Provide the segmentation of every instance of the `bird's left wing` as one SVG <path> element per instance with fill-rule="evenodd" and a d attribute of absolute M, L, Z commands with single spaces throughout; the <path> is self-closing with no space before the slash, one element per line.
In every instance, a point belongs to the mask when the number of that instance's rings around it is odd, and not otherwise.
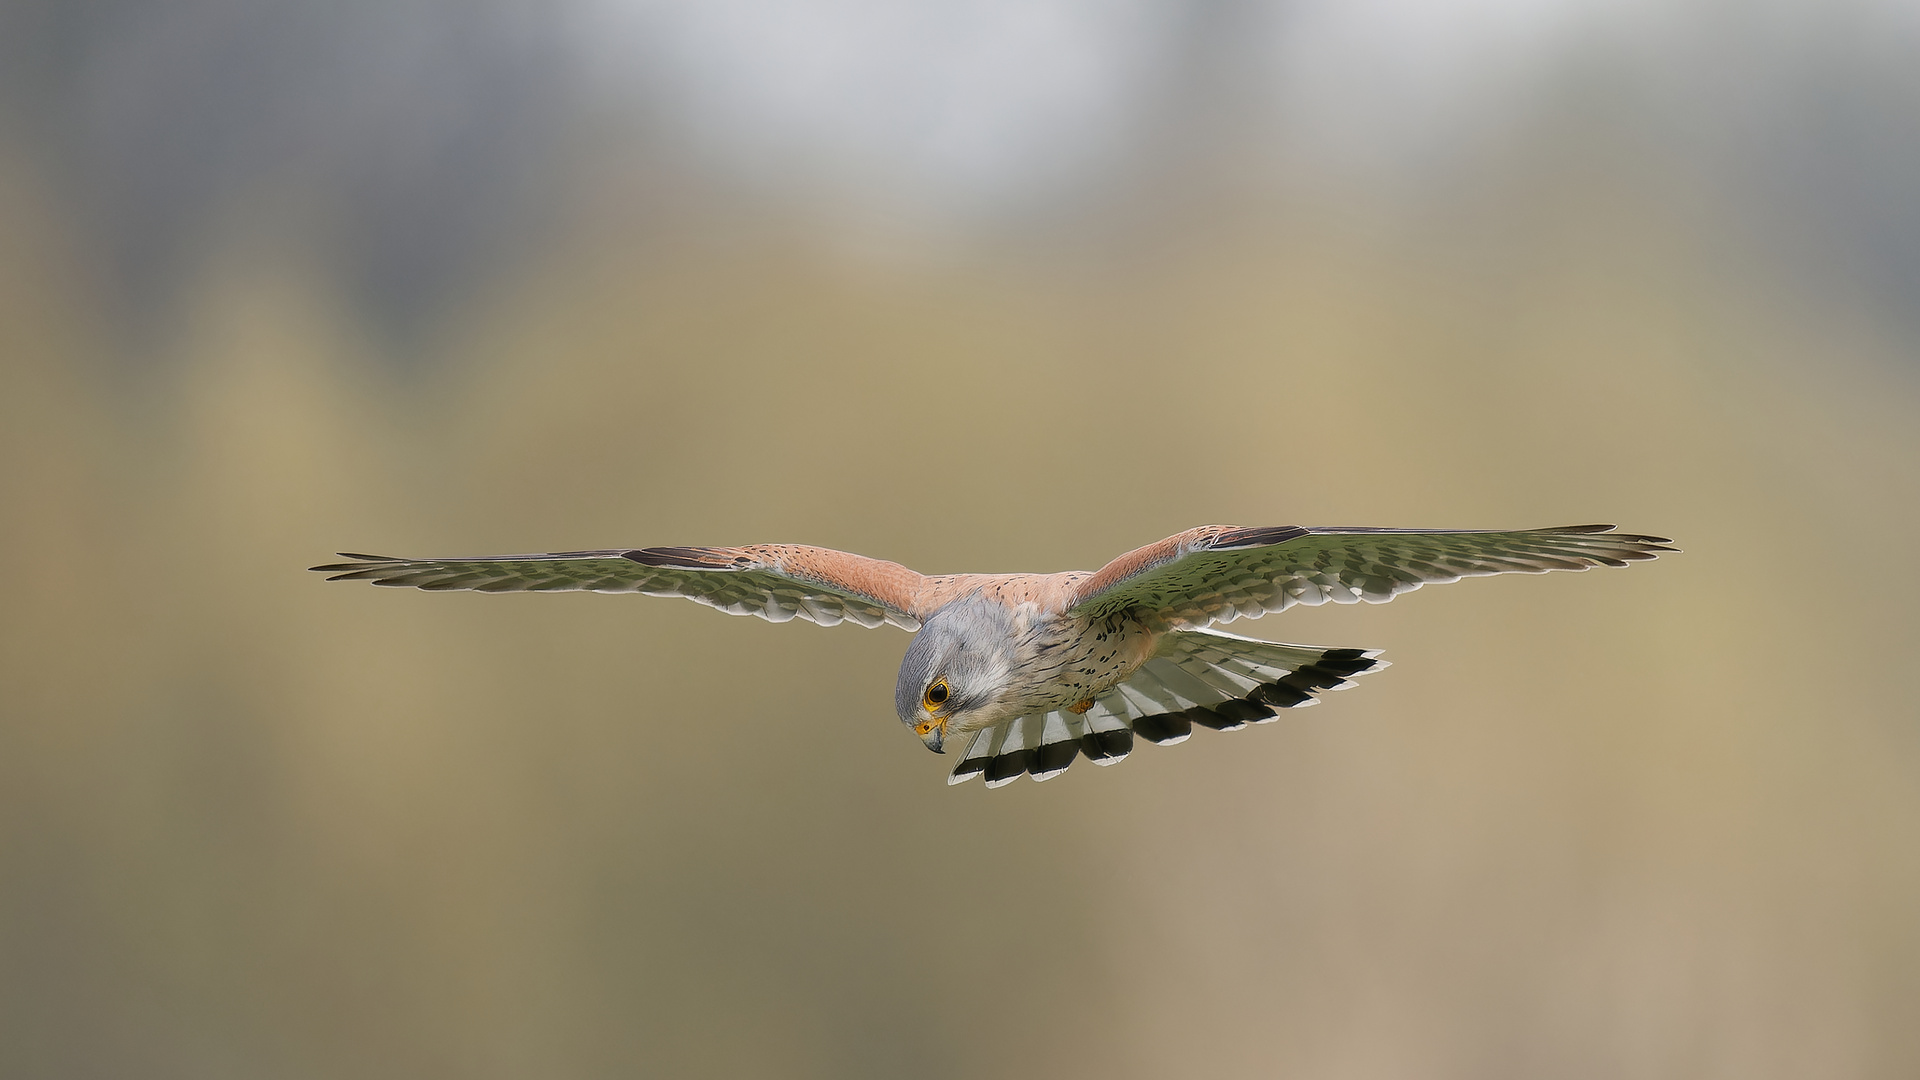
<path fill-rule="evenodd" d="M 1365 528 L 1241 527 L 1214 525 L 1187 531 L 1122 556 L 1078 583 L 1067 608 L 1073 614 L 1097 616 L 1131 609 L 1151 623 L 1167 627 L 1199 627 L 1279 611 L 1294 604 L 1383 602 L 1429 583 L 1453 582 L 1463 577 L 1515 572 L 1532 573 L 1622 565 L 1675 550 L 1664 537 L 1613 533 L 1611 525 L 1585 525 L 1518 531 L 1448 531 Z"/>
<path fill-rule="evenodd" d="M 915 601 L 923 576 L 896 563 L 818 547 L 769 544 L 727 548 L 683 547 L 605 550 L 438 559 L 409 559 L 342 553 L 350 561 L 311 567 L 335 580 L 365 580 L 379 585 L 437 590 L 514 591 L 586 591 L 684 597 L 732 614 L 755 615 L 780 623 L 797 617 L 826 626 L 848 621 L 873 628 L 888 623 L 911 631 L 920 627 Z"/>

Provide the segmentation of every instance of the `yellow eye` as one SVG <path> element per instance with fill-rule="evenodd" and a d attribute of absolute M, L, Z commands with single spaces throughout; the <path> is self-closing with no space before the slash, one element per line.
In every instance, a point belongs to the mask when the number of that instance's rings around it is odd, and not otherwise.
<path fill-rule="evenodd" d="M 950 689 L 946 681 L 943 677 L 930 685 L 924 695 L 924 705 L 930 711 L 936 710 L 949 699 Z"/>

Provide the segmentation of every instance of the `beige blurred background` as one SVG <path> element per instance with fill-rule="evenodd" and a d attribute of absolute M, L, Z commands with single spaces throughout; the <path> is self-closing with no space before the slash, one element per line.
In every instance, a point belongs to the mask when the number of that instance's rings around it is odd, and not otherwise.
<path fill-rule="evenodd" d="M 1920 65 L 1920 9 L 1897 3 L 1666 4 L 993 0 L 930 4 L 273 0 L 0 0 L 0 1075 L 11 1077 L 1900 1077 L 1920 1075 L 1920 583 Z M 1513 528 L 1599 520 L 1675 537 L 1686 553 L 1628 570 L 1474 581 L 1375 607 L 1306 610 L 1234 628 L 1277 639 L 1386 649 L 1393 670 L 1284 722 L 997 791 L 955 787 L 890 712 L 900 633 L 728 619 L 684 602 L 627 597 L 434 595 L 325 583 L 302 569 L 341 549 L 420 555 L 776 540 L 838 545 L 932 571 L 1073 569 L 1202 521 Z"/>

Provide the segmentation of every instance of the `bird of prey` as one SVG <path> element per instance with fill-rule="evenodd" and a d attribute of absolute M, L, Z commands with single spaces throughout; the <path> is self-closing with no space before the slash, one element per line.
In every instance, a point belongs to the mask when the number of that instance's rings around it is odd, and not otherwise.
<path fill-rule="evenodd" d="M 924 575 L 895 563 L 819 547 L 779 544 L 734 547 L 665 547 L 439 559 L 406 559 L 342 553 L 347 562 L 312 567 L 336 580 L 368 580 L 377 585 L 486 592 L 582 590 L 684 597 L 732 614 L 918 630 L 904 657 L 894 693 L 897 715 L 932 751 L 961 747 L 949 784 L 980 776 L 991 789 L 1028 774 L 1038 781 L 1059 775 L 1080 755 L 1105 766 L 1127 757 L 1136 736 L 1161 745 L 1183 742 L 1195 725 L 1224 731 L 1272 721 L 1282 709 L 1313 705 L 1321 692 L 1349 688 L 1352 678 L 1386 667 L 1377 651 L 1287 644 L 1246 638 L 1211 627 L 1301 604 L 1383 602 L 1422 586 L 1473 576 L 1619 566 L 1675 550 L 1664 537 L 1615 533 L 1609 524 L 1510 531 L 1208 525 L 1182 532 L 1118 557 L 1096 572 Z"/>

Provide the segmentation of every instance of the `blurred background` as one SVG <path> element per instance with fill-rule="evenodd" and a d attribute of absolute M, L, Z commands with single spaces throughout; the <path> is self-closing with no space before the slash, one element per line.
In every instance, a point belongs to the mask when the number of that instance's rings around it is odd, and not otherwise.
<path fill-rule="evenodd" d="M 539 5 L 443 0 L 0 0 L 0 1074 L 12 1077 L 1898 1077 L 1920 1075 L 1920 577 L 1920 5 L 1891 1 L 956 0 L 946 3 L 561 0 Z M 1208 521 L 1491 528 L 1603 521 L 1675 537 L 1686 553 L 1627 570 L 1473 581 L 1379 607 L 1314 609 L 1232 629 L 1275 639 L 1385 649 L 1395 668 L 1282 723 L 997 791 L 954 787 L 890 710 L 904 634 L 729 619 L 679 601 L 583 595 L 436 595 L 327 584 L 303 569 L 340 549 L 422 555 L 787 540 L 845 547 L 933 572 L 1082 569 L 1181 528 Z"/>

